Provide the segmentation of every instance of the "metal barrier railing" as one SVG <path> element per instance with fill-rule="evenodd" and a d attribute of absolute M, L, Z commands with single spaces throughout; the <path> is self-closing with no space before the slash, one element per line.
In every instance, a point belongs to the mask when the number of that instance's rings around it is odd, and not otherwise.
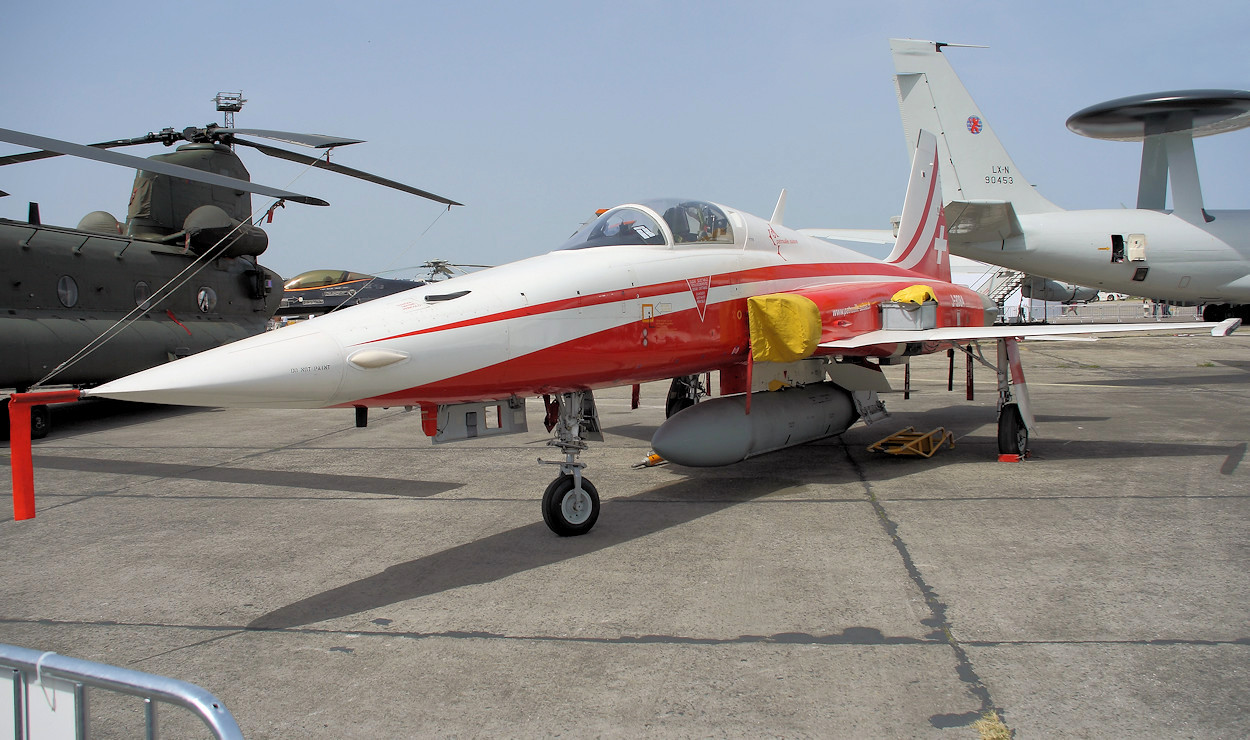
<path fill-rule="evenodd" d="M 219 740 L 242 740 L 243 736 L 232 715 L 216 697 L 197 685 L 175 679 L 105 664 L 0 643 L 0 738 L 11 737 L 21 740 L 39 740 L 45 737 L 72 737 L 81 739 L 87 737 L 87 699 L 84 687 L 92 687 L 145 698 L 145 719 L 146 737 L 153 740 L 158 736 L 156 701 L 184 707 L 198 716 Z"/>

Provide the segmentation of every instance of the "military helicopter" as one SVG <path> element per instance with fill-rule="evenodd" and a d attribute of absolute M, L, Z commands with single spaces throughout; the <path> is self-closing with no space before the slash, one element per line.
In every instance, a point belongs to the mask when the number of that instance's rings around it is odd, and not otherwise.
<path fill-rule="evenodd" d="M 281 277 L 256 261 L 269 245 L 266 233 L 252 223 L 252 192 L 304 205 L 329 205 L 323 200 L 254 183 L 232 146 L 245 145 L 272 156 L 347 175 L 453 206 L 459 202 L 359 170 L 243 138 L 241 134 L 327 150 L 361 140 L 260 129 L 240 129 L 211 123 L 202 128 L 168 129 L 138 137 L 85 146 L 0 128 L 0 141 L 37 150 L 0 158 L 0 167 L 67 154 L 137 169 L 125 223 L 102 211 L 87 214 L 74 228 L 42 225 L 37 204 L 31 204 L 27 221 L 0 220 L 0 389 L 24 390 L 45 385 L 88 387 L 263 331 L 279 304 Z M 108 149 L 151 143 L 180 144 L 175 151 L 142 159 Z M 45 437 L 50 424 L 47 408 L 32 408 L 32 437 Z M 7 437 L 9 415 L 0 412 L 0 429 Z"/>
<path fill-rule="evenodd" d="M 374 299 L 466 273 L 463 268 L 485 268 L 487 265 L 455 264 L 437 258 L 414 268 L 403 268 L 388 272 L 402 272 L 412 269 L 428 270 L 425 279 L 407 279 L 384 277 L 343 270 L 314 270 L 302 273 L 287 281 L 275 317 L 309 318 L 331 312 L 345 305 L 357 305 Z"/>

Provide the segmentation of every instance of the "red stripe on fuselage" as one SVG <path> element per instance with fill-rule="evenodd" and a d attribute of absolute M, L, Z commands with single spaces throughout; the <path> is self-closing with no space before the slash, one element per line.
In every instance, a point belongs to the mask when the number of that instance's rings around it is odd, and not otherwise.
<path fill-rule="evenodd" d="M 430 327 L 362 342 L 355 346 L 414 336 L 573 309 L 620 302 L 624 291 L 626 300 L 632 300 L 688 292 L 685 278 L 653 285 L 612 290 L 586 296 L 577 296 Z M 866 262 L 862 263 L 825 263 L 766 266 L 712 276 L 709 290 L 721 287 L 750 283 L 809 278 L 839 278 L 868 276 L 907 279 L 923 276 L 889 263 Z M 814 281 L 812 285 L 822 284 Z"/>
<path fill-rule="evenodd" d="M 658 316 L 646 322 L 638 320 L 592 333 L 452 377 L 374 397 L 354 400 L 340 405 L 389 406 L 498 400 L 512 395 L 525 396 L 634 384 L 719 369 L 745 362 L 749 349 L 746 298 L 738 298 L 711 305 L 701 320 L 696 307 Z M 794 291 L 816 298 L 826 332 L 823 340 L 881 329 L 881 317 L 875 306 L 911 281 L 831 283 L 813 291 Z M 940 302 L 939 325 L 982 325 L 984 316 L 978 294 L 960 286 L 942 284 L 933 286 Z M 878 357 L 894 355 L 900 348 L 896 344 L 836 350 L 836 354 Z M 956 296 L 972 306 L 953 306 Z M 847 307 L 857 309 L 850 313 L 839 311 Z M 936 352 L 938 344 L 923 350 Z"/>

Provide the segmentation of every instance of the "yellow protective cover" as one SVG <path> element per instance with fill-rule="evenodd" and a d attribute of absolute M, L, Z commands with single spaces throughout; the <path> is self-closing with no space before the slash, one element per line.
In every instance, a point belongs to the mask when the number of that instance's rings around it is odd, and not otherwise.
<path fill-rule="evenodd" d="M 818 304 L 803 296 L 783 293 L 748 298 L 748 314 L 753 360 L 764 362 L 792 362 L 809 357 L 814 353 L 821 339 L 822 326 Z"/>
<path fill-rule="evenodd" d="M 932 300 L 937 300 L 931 287 L 924 285 L 914 285 L 896 292 L 893 296 L 891 300 L 895 302 L 903 302 L 922 303 Z"/>

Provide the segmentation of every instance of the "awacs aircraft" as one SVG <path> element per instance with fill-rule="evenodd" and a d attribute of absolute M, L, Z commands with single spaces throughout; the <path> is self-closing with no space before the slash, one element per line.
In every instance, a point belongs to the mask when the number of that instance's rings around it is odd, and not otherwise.
<path fill-rule="evenodd" d="M 994 310 L 983 295 L 949 281 L 934 137 L 925 133 L 914 160 L 896 244 L 886 261 L 877 260 L 733 209 L 703 201 L 658 200 L 618 206 L 582 227 L 562 248 L 544 255 L 416 288 L 202 353 L 102 385 L 85 395 L 184 405 L 284 408 L 421 406 L 423 430 L 437 442 L 526 430 L 525 398 L 543 395 L 561 473 L 543 494 L 543 519 L 557 535 L 580 535 L 590 530 L 599 515 L 599 496 L 576 457 L 598 430 L 591 390 L 675 378 L 673 394 L 689 394 L 696 375 L 718 369 L 723 396 L 676 411 L 653 435 L 653 449 L 673 463 L 709 467 L 842 433 L 861 417 L 872 420 L 885 412 L 876 394 L 889 388 L 879 367 L 955 345 L 999 372 L 999 444 L 1008 452 L 1023 453 L 1032 422 L 1015 338 L 1027 335 L 1156 328 L 1152 325 L 993 327 Z M 997 365 L 985 360 L 974 340 L 998 339 Z M 1171 324 L 1169 329 L 1207 327 L 1203 324 Z"/>
<path fill-rule="evenodd" d="M 894 39 L 890 41 L 896 72 L 895 80 L 909 151 L 920 129 L 935 132 L 945 173 L 942 198 L 946 205 L 949 248 L 955 254 L 1037 275 L 1097 288 L 1187 305 L 1204 304 L 1203 318 L 1215 322 L 1230 316 L 1250 317 L 1250 211 L 1204 209 L 1192 138 L 1250 127 L 1250 91 L 1198 90 L 1139 95 L 1092 106 L 1070 116 L 1066 125 L 1074 132 L 1100 139 L 1144 142 L 1136 209 L 1064 211 L 1036 192 L 999 142 L 987 117 L 978 108 L 950 66 L 942 49 L 952 46 L 928 41 Z M 1170 180 L 1173 209 L 1164 210 Z"/>

